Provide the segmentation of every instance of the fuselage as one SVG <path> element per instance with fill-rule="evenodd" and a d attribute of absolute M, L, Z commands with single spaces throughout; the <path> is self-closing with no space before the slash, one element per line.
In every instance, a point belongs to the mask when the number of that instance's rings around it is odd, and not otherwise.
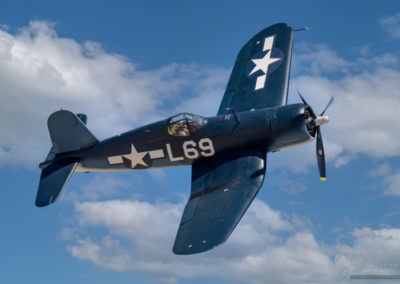
<path fill-rule="evenodd" d="M 306 124 L 306 113 L 304 104 L 294 104 L 280 107 L 267 108 L 212 117 L 205 118 L 189 114 L 183 114 L 150 124 L 115 136 L 102 141 L 91 148 L 66 154 L 70 157 L 78 158 L 80 161 L 75 171 L 87 172 L 100 171 L 114 171 L 147 169 L 190 165 L 199 159 L 204 159 L 231 151 L 238 151 L 251 148 L 260 149 L 265 152 L 278 151 L 284 148 L 291 147 L 313 141 L 313 134 L 308 131 Z"/>

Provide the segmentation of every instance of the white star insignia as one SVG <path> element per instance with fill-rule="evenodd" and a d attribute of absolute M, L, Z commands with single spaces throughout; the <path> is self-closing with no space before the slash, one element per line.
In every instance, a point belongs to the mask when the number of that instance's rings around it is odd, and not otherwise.
<path fill-rule="evenodd" d="M 129 160 L 130 160 L 130 166 L 131 168 L 135 168 L 138 164 L 147 167 L 149 166 L 143 161 L 143 158 L 149 153 L 147 152 L 137 152 L 137 151 L 133 144 L 131 146 L 131 153 L 129 154 L 123 155 L 123 157 Z"/>
<path fill-rule="evenodd" d="M 253 69 L 249 74 L 250 76 L 259 70 L 260 70 L 264 72 L 264 74 L 267 74 L 269 65 L 274 63 L 280 60 L 280 58 L 271 58 L 271 50 L 269 50 L 266 55 L 262 58 L 258 59 L 252 59 L 253 63 L 256 65 Z"/>
<path fill-rule="evenodd" d="M 273 46 L 274 38 L 274 36 L 271 36 L 264 39 L 263 51 L 268 51 L 264 56 L 263 58 L 256 59 L 252 59 L 252 61 L 255 65 L 255 66 L 252 71 L 247 75 L 250 76 L 260 70 L 264 73 L 264 74 L 257 77 L 257 79 L 255 89 L 256 90 L 264 88 L 268 71 L 269 65 L 270 65 L 282 59 L 280 58 L 271 58 L 271 54 Z"/>

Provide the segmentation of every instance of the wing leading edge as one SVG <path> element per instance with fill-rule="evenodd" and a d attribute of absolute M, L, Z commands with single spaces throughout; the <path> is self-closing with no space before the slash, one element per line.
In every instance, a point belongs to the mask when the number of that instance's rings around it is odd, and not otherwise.
<path fill-rule="evenodd" d="M 235 62 L 224 96 L 217 115 L 227 114 L 227 108 L 232 108 L 237 112 L 276 106 L 281 106 L 286 104 L 287 100 L 288 85 L 290 70 L 293 36 L 293 29 L 286 24 L 280 23 L 266 28 L 250 39 L 240 51 Z"/>
<path fill-rule="evenodd" d="M 192 184 L 191 195 L 184 211 L 172 251 L 176 254 L 193 254 L 203 252 L 211 249 L 226 241 L 255 197 L 263 183 L 266 167 L 266 154 L 258 151 L 248 151 L 248 152 L 236 155 L 227 155 L 200 160 L 194 163 L 192 167 Z"/>

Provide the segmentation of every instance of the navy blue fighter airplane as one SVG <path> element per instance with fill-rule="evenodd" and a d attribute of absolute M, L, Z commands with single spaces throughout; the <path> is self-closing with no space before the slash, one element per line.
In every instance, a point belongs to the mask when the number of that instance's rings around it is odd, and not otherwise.
<path fill-rule="evenodd" d="M 66 110 L 61 110 L 51 114 L 48 120 L 48 126 L 53 146 L 45 161 L 39 165 L 42 170 L 35 205 L 42 207 L 55 203 L 73 172 L 86 172 L 136 170 L 192 165 L 191 194 L 184 210 L 173 248 L 174 254 L 194 254 L 209 250 L 226 241 L 255 197 L 263 183 L 266 169 L 266 160 L 267 152 L 273 152 L 317 140 L 317 157 L 321 180 L 325 180 L 325 161 L 320 126 L 330 119 L 324 115 L 333 98 L 318 117 L 300 94 L 303 103 L 287 105 L 287 98 L 293 35 L 293 29 L 286 24 L 280 23 L 269 27 L 256 34 L 241 50 L 237 58 L 217 115 L 213 117 L 205 117 L 184 113 L 99 141 L 86 127 L 87 116 L 83 114 L 75 114 Z"/>

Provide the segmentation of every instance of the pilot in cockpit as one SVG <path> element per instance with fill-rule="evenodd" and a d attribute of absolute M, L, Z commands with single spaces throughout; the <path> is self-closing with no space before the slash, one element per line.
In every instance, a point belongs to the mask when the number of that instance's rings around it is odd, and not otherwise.
<path fill-rule="evenodd" d="M 182 121 L 178 121 L 169 126 L 169 134 L 176 136 L 189 136 L 189 131 L 187 123 L 185 120 L 180 120 Z"/>

